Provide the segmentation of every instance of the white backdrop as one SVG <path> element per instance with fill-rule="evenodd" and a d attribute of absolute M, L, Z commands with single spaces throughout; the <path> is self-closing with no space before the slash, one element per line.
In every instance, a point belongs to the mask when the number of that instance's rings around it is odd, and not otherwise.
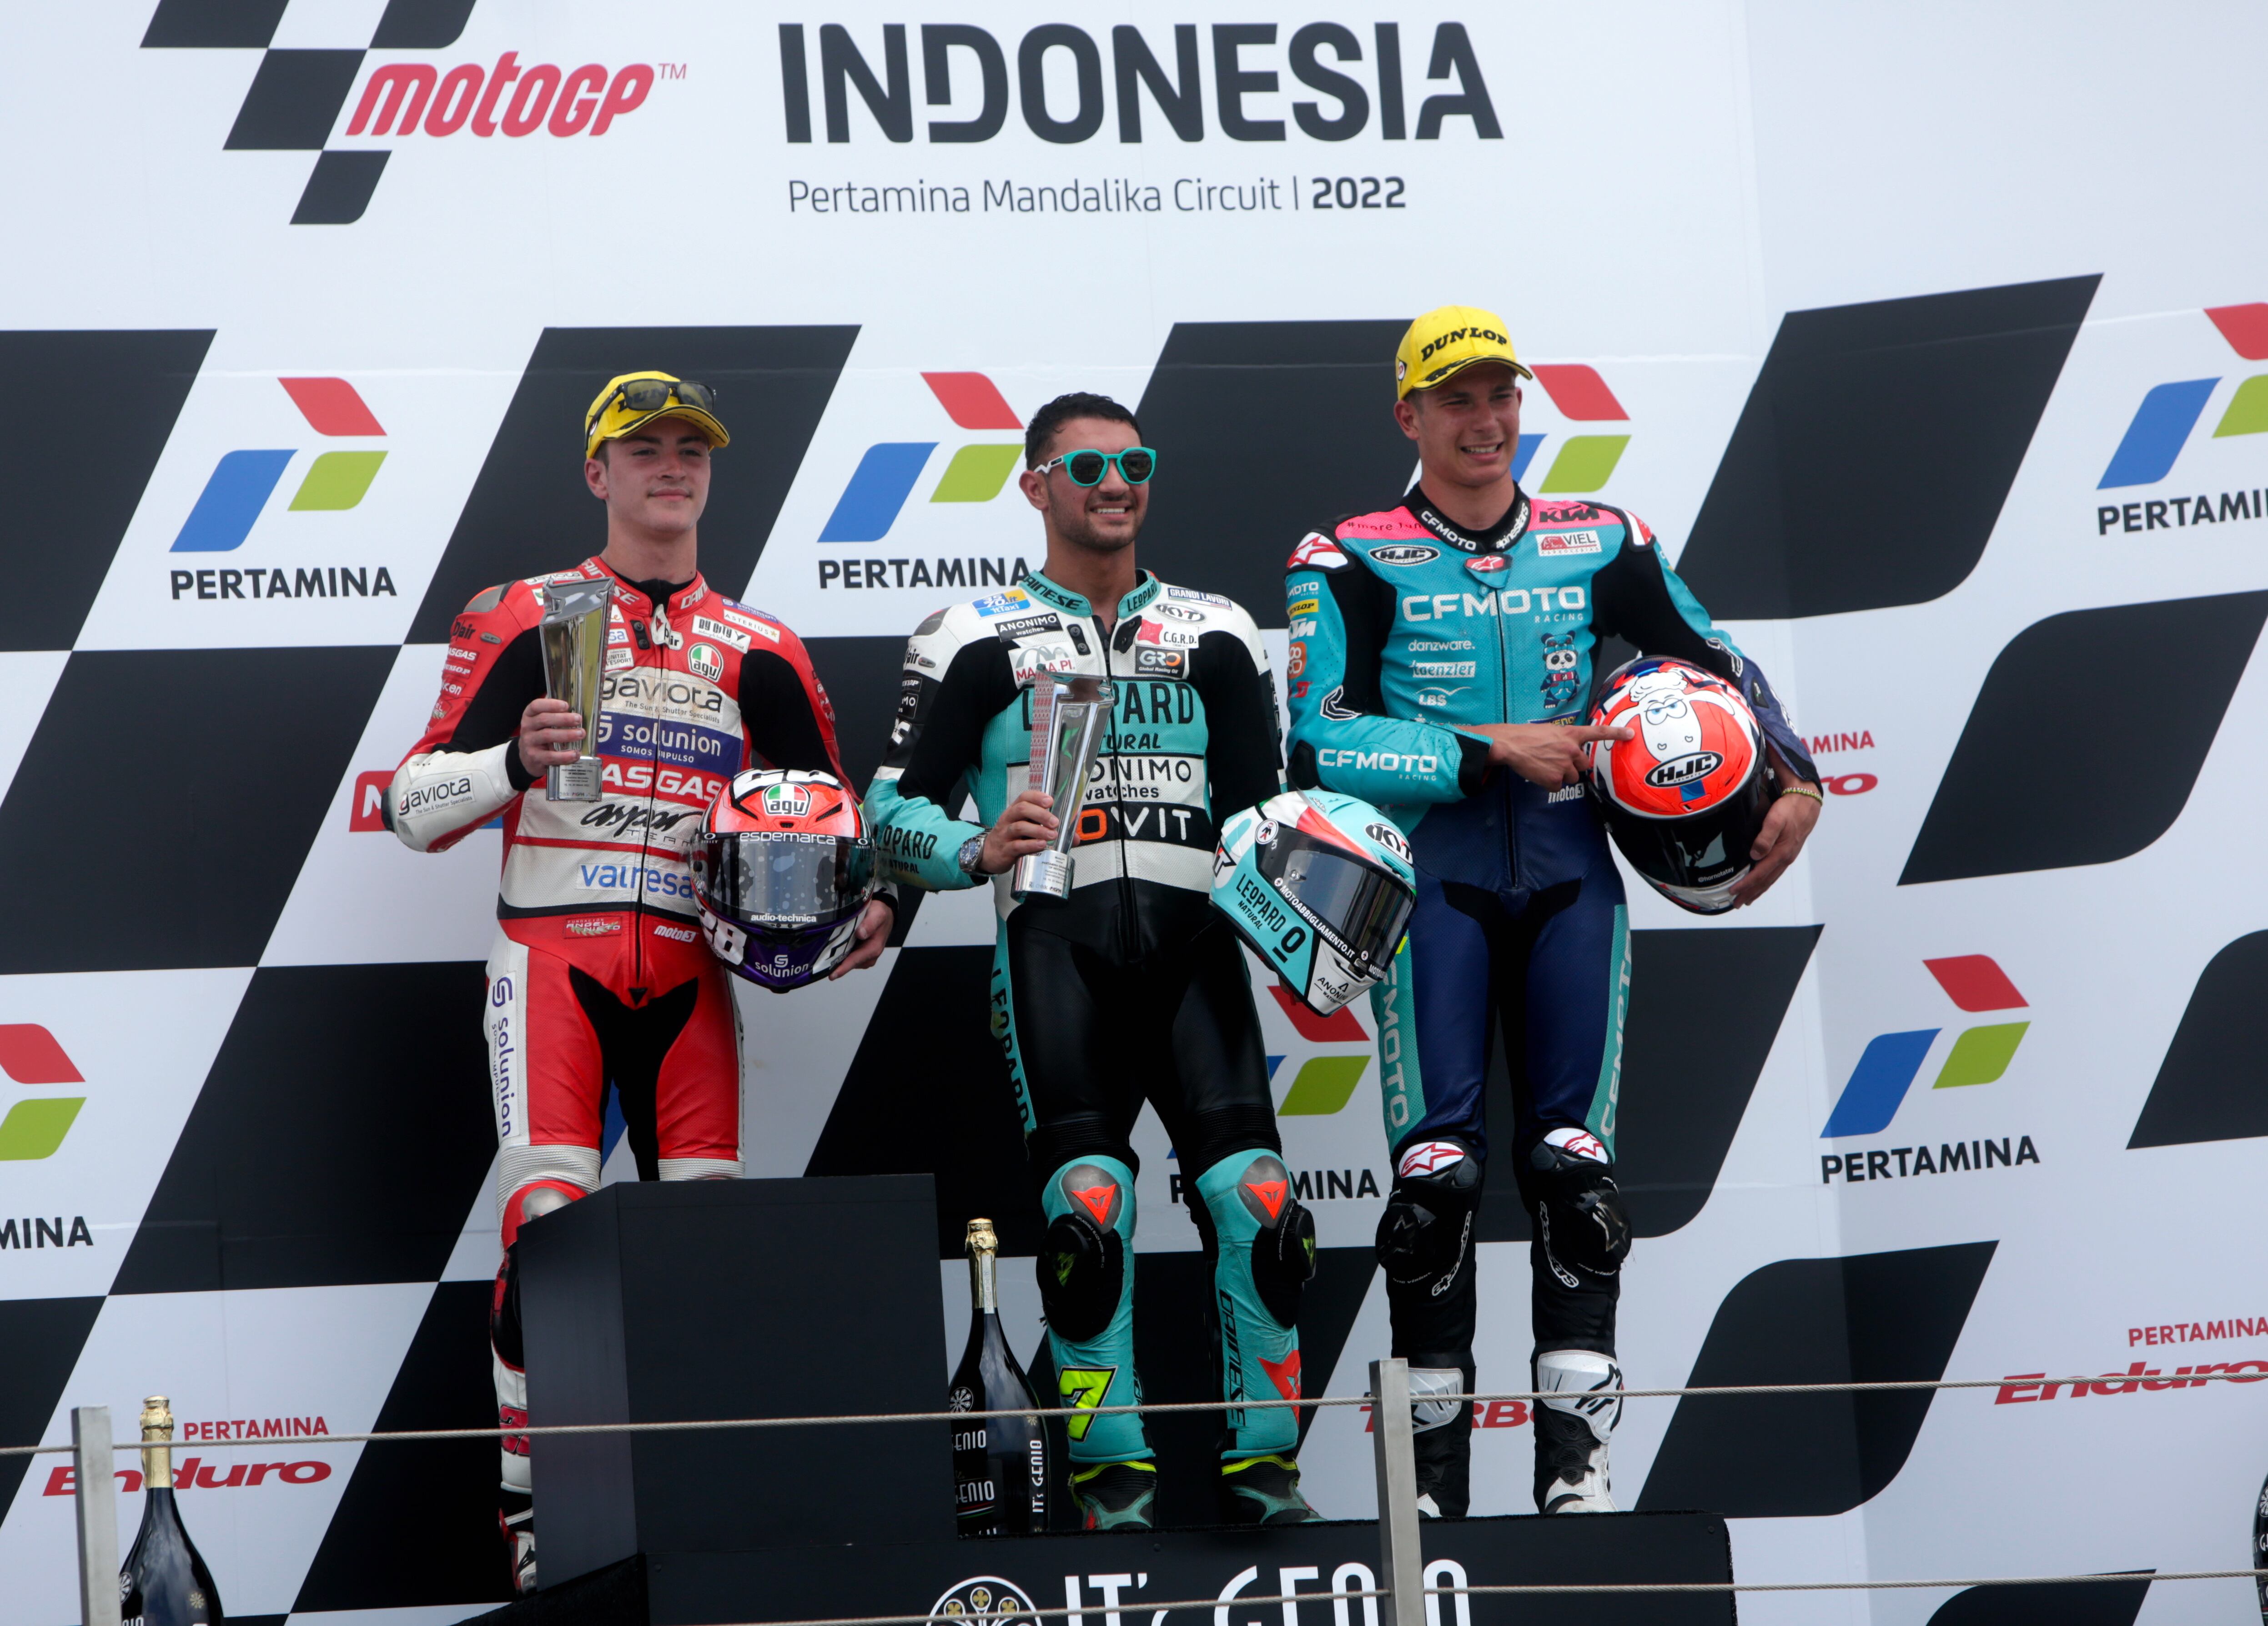
<path fill-rule="evenodd" d="M 1729 1133 L 1712 1191 L 1690 1220 L 1641 1242 L 1624 1276 L 1623 1354 L 1631 1381 L 1680 1383 L 1714 1359 L 1762 1373 L 1778 1357 L 1730 1321 L 1791 1262 L 1887 1258 L 1842 1275 L 1852 1360 L 1927 1321 L 1952 1341 L 1923 1364 L 1948 1377 L 2125 1371 L 2266 1358 L 2255 1048 L 2235 1041 L 2268 922 L 2242 860 L 2265 781 L 2248 730 L 2268 681 L 2248 663 L 2268 583 L 2268 223 L 2253 181 L 2257 11 L 2213 7 L 1599 5 L 1094 14 L 1035 53 L 1048 7 L 912 8 L 850 26 L 857 76 L 830 75 L 823 13 L 723 6 L 278 0 L 225 28 L 170 0 L 25 13 L 0 87 L 15 251 L 0 262 L 0 335 L 18 358 L 14 470 L 32 489 L 4 530 L 32 629 L 0 653 L 0 842 L 27 889 L 1 983 L 0 1293 L 14 1306 L 15 1438 L 67 1438 L 68 1407 L 167 1388 L 183 1418 L 373 1425 L 451 1284 L 468 1304 L 494 1269 L 486 1190 L 426 1262 L 219 1269 L 173 1281 L 151 1229 L 253 990 L 479 960 L 492 929 L 493 835 L 446 858 L 355 828 L 357 775 L 388 768 L 416 737 L 441 659 L 431 587 L 551 329 L 855 329 L 796 432 L 742 430 L 720 488 L 743 467 L 773 468 L 766 528 L 714 579 L 808 636 L 880 662 L 925 612 L 956 595 L 906 579 L 946 561 L 1037 559 L 1037 525 L 1012 494 L 984 494 L 1015 428 L 963 411 L 923 374 L 979 373 L 1016 420 L 1078 386 L 1143 401 L 1164 355 L 1204 363 L 1194 324 L 1390 323 L 1450 300 L 1503 313 L 1524 357 L 1585 365 L 1624 416 L 1579 418 L 1529 389 L 1530 485 L 1579 434 L 1628 436 L 1601 498 L 1640 513 L 1676 555 L 1716 491 L 1712 568 L 1721 583 L 1750 533 L 1782 534 L 1788 614 L 1715 603 L 1786 698 L 1837 791 L 1803 863 L 1758 908 L 1707 929 L 1822 928 Z M 2268 1467 L 2268 1400 L 2230 1385 L 2066 1393 L 2051 1407 L 1988 1391 L 1941 1395 L 1910 1424 L 1860 1424 L 1866 1496 L 1732 1526 L 1749 1580 L 2235 1567 Z M 1883 383 L 1859 340 L 1788 357 L 1805 408 L 1760 387 L 1788 314 L 2097 276 L 2014 431 L 2012 480 L 1932 426 L 2005 372 L 1999 351 Z M 935 901 L 880 974 L 749 1009 L 747 1128 L 751 1174 L 801 1174 L 901 956 L 990 942 L 980 899 Z M 330 1468 L 188 1504 L 232 1613 L 345 1616 L 318 1552 L 359 1459 L 355 1448 L 278 1439 Z M 1262 996 L 1289 1163 L 1385 1184 L 1367 1015 L 1320 1038 Z M 267 888 L 256 930 L 111 956 L 41 945 L 79 894 L 110 902 L 166 887 L 169 820 L 251 855 L 224 881 L 232 900 Z M 69 1501 L 27 1473 L 0 1526 L 11 1619 L 72 1619 Z M 1858 599 L 1802 587 L 1848 550 L 1930 555 L 1948 517 L 1900 489 L 1993 493 L 1965 517 L 1990 533 L 1970 569 Z M 1278 557 L 1320 523 L 1296 459 L 1235 464 L 1285 519 L 1205 535 L 1167 567 L 1204 588 L 1206 552 Z M 1483 1250 L 1482 1385 L 1526 1383 L 1525 1245 Z M 473 104 L 450 134 L 350 133 L 374 75 L 413 63 Z M 135 407 L 131 450 L 104 335 L 208 332 L 163 408 Z M 418 1123 L 382 1154 L 350 1135 L 311 1174 L 348 1205 L 381 1205 L 444 1135 Z M 1190 25 L 1197 138 L 1182 139 L 1151 89 L 1124 140 L 1120 39 L 1133 27 L 1168 77 Z M 1366 1513 L 1368 1443 L 1351 1409 L 1314 1424 L 1304 1460 L 1327 1512 Z M 1743 1605 L 1759 1621 L 1923 1622 L 1938 1592 L 1823 1595 Z M 949 93 L 932 101 L 923 28 L 967 23 L 997 44 L 998 133 L 943 141 L 931 122 L 987 120 L 981 47 L 946 52 Z M 1476 1512 L 1528 1511 L 1528 1433 L 1506 1421 L 1476 1438 Z M 1614 1478 L 1626 1505 L 1643 1496 L 1673 1423 L 1671 1402 L 1631 1402 Z M 64 849 L 43 803 L 132 804 L 140 850 Z M 2137 1617 L 2151 1623 L 2249 1618 L 2244 1583 L 2161 1584 Z M 1184 1250 L 1164 1141 L 1145 1121 L 1145 1247 Z M 1381 1290 L 1309 1387 L 1352 1394 L 1387 1339 Z M 1310 410 L 1307 376 L 1246 365 L 1233 422 Z M 257 1052 L 320 1100 L 356 1028 Z M 1778 436 L 1778 479 L 1738 489 L 1725 457 L 1746 412 Z M 1318 1183 L 1322 1241 L 1367 1244 L 1379 1203 Z M 166 745 L 172 706 L 210 708 L 226 732 L 189 773 Z M 263 596 L 295 571 L 383 568 L 393 592 Z M 1906 1154 L 2007 1138 L 2015 1165 L 1923 1176 Z M 325 422 L 278 379 L 342 379 L 375 423 Z M 904 488 L 852 495 L 872 448 L 927 445 Z M 295 649 L 303 663 L 235 682 L 186 652 Z M 1302 63 L 1347 75 L 1366 105 L 1340 140 L 1307 133 L 1353 104 L 1301 85 Z M 579 129 L 556 134 L 548 80 L 603 70 Z M 224 484 L 231 454 L 290 451 L 269 489 Z M 484 1594 L 423 1598 L 357 1619 L 453 1620 Z M 1865 1132 L 1822 1137 L 1847 1085 L 1875 1105 Z M 674 363 L 627 349 L 563 389 L 578 406 L 608 372 Z M 1201 450 L 1154 435 L 1162 494 Z M 453 1043 L 470 1006 L 418 1006 L 413 1019 Z M 1694 925 L 1634 884 L 1633 924 Z M 551 551 L 563 564 L 596 547 L 595 509 Z M 1705 942 L 1641 960 L 1667 990 Z M 1711 996 L 1683 1013 L 1692 1045 L 1712 1043 Z"/>

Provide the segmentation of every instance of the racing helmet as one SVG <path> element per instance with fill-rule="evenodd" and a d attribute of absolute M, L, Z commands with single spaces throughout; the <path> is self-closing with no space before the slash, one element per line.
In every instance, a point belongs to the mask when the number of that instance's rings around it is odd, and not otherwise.
<path fill-rule="evenodd" d="M 713 953 L 735 974 L 777 993 L 824 977 L 855 945 L 857 921 L 877 886 L 873 850 L 858 798 L 828 772 L 748 769 L 735 775 L 704 815 L 688 858 L 702 926 Z"/>
<path fill-rule="evenodd" d="M 1751 868 L 1750 850 L 1770 806 L 1765 752 L 1754 711 L 1734 687 L 1699 666 L 1674 658 L 1641 657 L 1624 664 L 1605 678 L 1590 720 L 1594 725 L 1627 727 L 1636 737 L 1626 742 L 1598 740 L 1585 749 L 1588 778 L 1614 841 L 1631 867 L 1666 898 L 1695 913 L 1715 916 L 1735 907 L 1730 890 Z"/>
<path fill-rule="evenodd" d="M 1212 899 L 1248 944 L 1277 972 L 1284 985 L 1317 1014 L 1330 1015 L 1386 976 L 1415 904 L 1415 880 L 1410 850 L 1400 830 L 1373 806 L 1350 795 L 1316 790 L 1285 792 L 1227 820 L 1213 861 Z"/>

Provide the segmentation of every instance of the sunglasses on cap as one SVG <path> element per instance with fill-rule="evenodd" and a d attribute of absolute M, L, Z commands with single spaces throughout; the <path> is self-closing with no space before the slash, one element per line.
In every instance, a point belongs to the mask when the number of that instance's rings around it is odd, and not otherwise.
<path fill-rule="evenodd" d="M 1082 487 L 1094 487 L 1101 482 L 1108 467 L 1116 463 L 1122 476 L 1130 486 L 1145 483 L 1154 474 L 1158 456 L 1152 449 L 1138 446 L 1108 453 L 1094 450 L 1074 451 L 1035 466 L 1034 472 L 1044 475 L 1060 465 L 1073 482 Z"/>
<path fill-rule="evenodd" d="M 669 405 L 674 394 L 679 405 L 706 412 L 714 410 L 715 393 L 707 386 L 691 379 L 636 379 L 624 381 L 597 406 L 586 420 L 586 433 L 598 423 L 617 399 L 632 413 L 655 412 Z"/>

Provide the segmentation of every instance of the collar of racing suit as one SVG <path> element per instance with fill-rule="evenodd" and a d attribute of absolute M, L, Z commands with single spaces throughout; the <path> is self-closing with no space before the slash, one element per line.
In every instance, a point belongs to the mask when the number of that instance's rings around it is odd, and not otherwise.
<path fill-rule="evenodd" d="M 1515 500 L 1496 524 L 1482 531 L 1470 531 L 1447 518 L 1418 484 L 1413 484 L 1402 504 L 1430 533 L 1454 547 L 1472 554 L 1493 553 L 1508 550 L 1526 530 L 1531 511 L 1528 496 L 1514 482 Z"/>
<path fill-rule="evenodd" d="M 1033 570 L 1019 585 L 1025 592 L 1057 609 L 1084 619 L 1095 614 L 1090 600 L 1056 583 L 1038 570 Z M 1125 620 L 1138 614 L 1161 593 L 1162 583 L 1147 570 L 1138 570 L 1138 585 L 1120 600 L 1114 622 Z"/>
<path fill-rule="evenodd" d="M 703 601 L 708 595 L 704 578 L 697 570 L 688 583 L 674 585 L 659 581 L 637 582 L 623 576 L 594 555 L 581 567 L 585 574 L 601 573 L 615 583 L 615 599 L 626 616 L 650 619 L 659 606 L 671 618 Z"/>

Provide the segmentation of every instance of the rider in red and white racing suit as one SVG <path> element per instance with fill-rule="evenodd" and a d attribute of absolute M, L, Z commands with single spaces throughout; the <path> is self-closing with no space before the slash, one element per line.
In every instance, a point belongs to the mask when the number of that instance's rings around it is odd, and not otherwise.
<path fill-rule="evenodd" d="M 693 526 L 707 495 L 707 453 L 725 438 L 713 417 L 670 398 L 661 410 L 631 411 L 620 386 L 666 374 L 618 378 L 593 408 L 586 471 L 610 511 L 608 550 L 574 570 L 495 586 L 475 596 L 453 624 L 438 699 L 425 732 L 395 772 L 387 808 L 389 826 L 413 850 L 442 851 L 501 813 L 504 855 L 483 1019 L 500 1153 L 497 1189 L 504 1251 L 490 1328 L 501 1423 L 526 1423 L 513 1245 L 521 1224 L 585 1195 L 599 1185 L 607 1087 L 611 1085 L 643 1179 L 737 1178 L 740 1166 L 738 1021 L 725 972 L 703 939 L 687 857 L 707 806 L 734 774 L 749 766 L 824 771 L 843 780 L 830 707 L 799 639 L 781 622 L 713 592 L 694 568 Z M 549 801 L 539 770 L 583 750 L 576 714 L 547 696 L 540 642 L 546 583 L 612 581 L 598 738 L 602 791 L 597 802 Z M 504 1516 L 522 1591 L 534 1583 L 526 1440 L 507 1436 L 503 1454 Z M 846 969 L 873 961 L 888 915 L 871 909 Z M 654 572 L 634 580 L 620 563 Z"/>

